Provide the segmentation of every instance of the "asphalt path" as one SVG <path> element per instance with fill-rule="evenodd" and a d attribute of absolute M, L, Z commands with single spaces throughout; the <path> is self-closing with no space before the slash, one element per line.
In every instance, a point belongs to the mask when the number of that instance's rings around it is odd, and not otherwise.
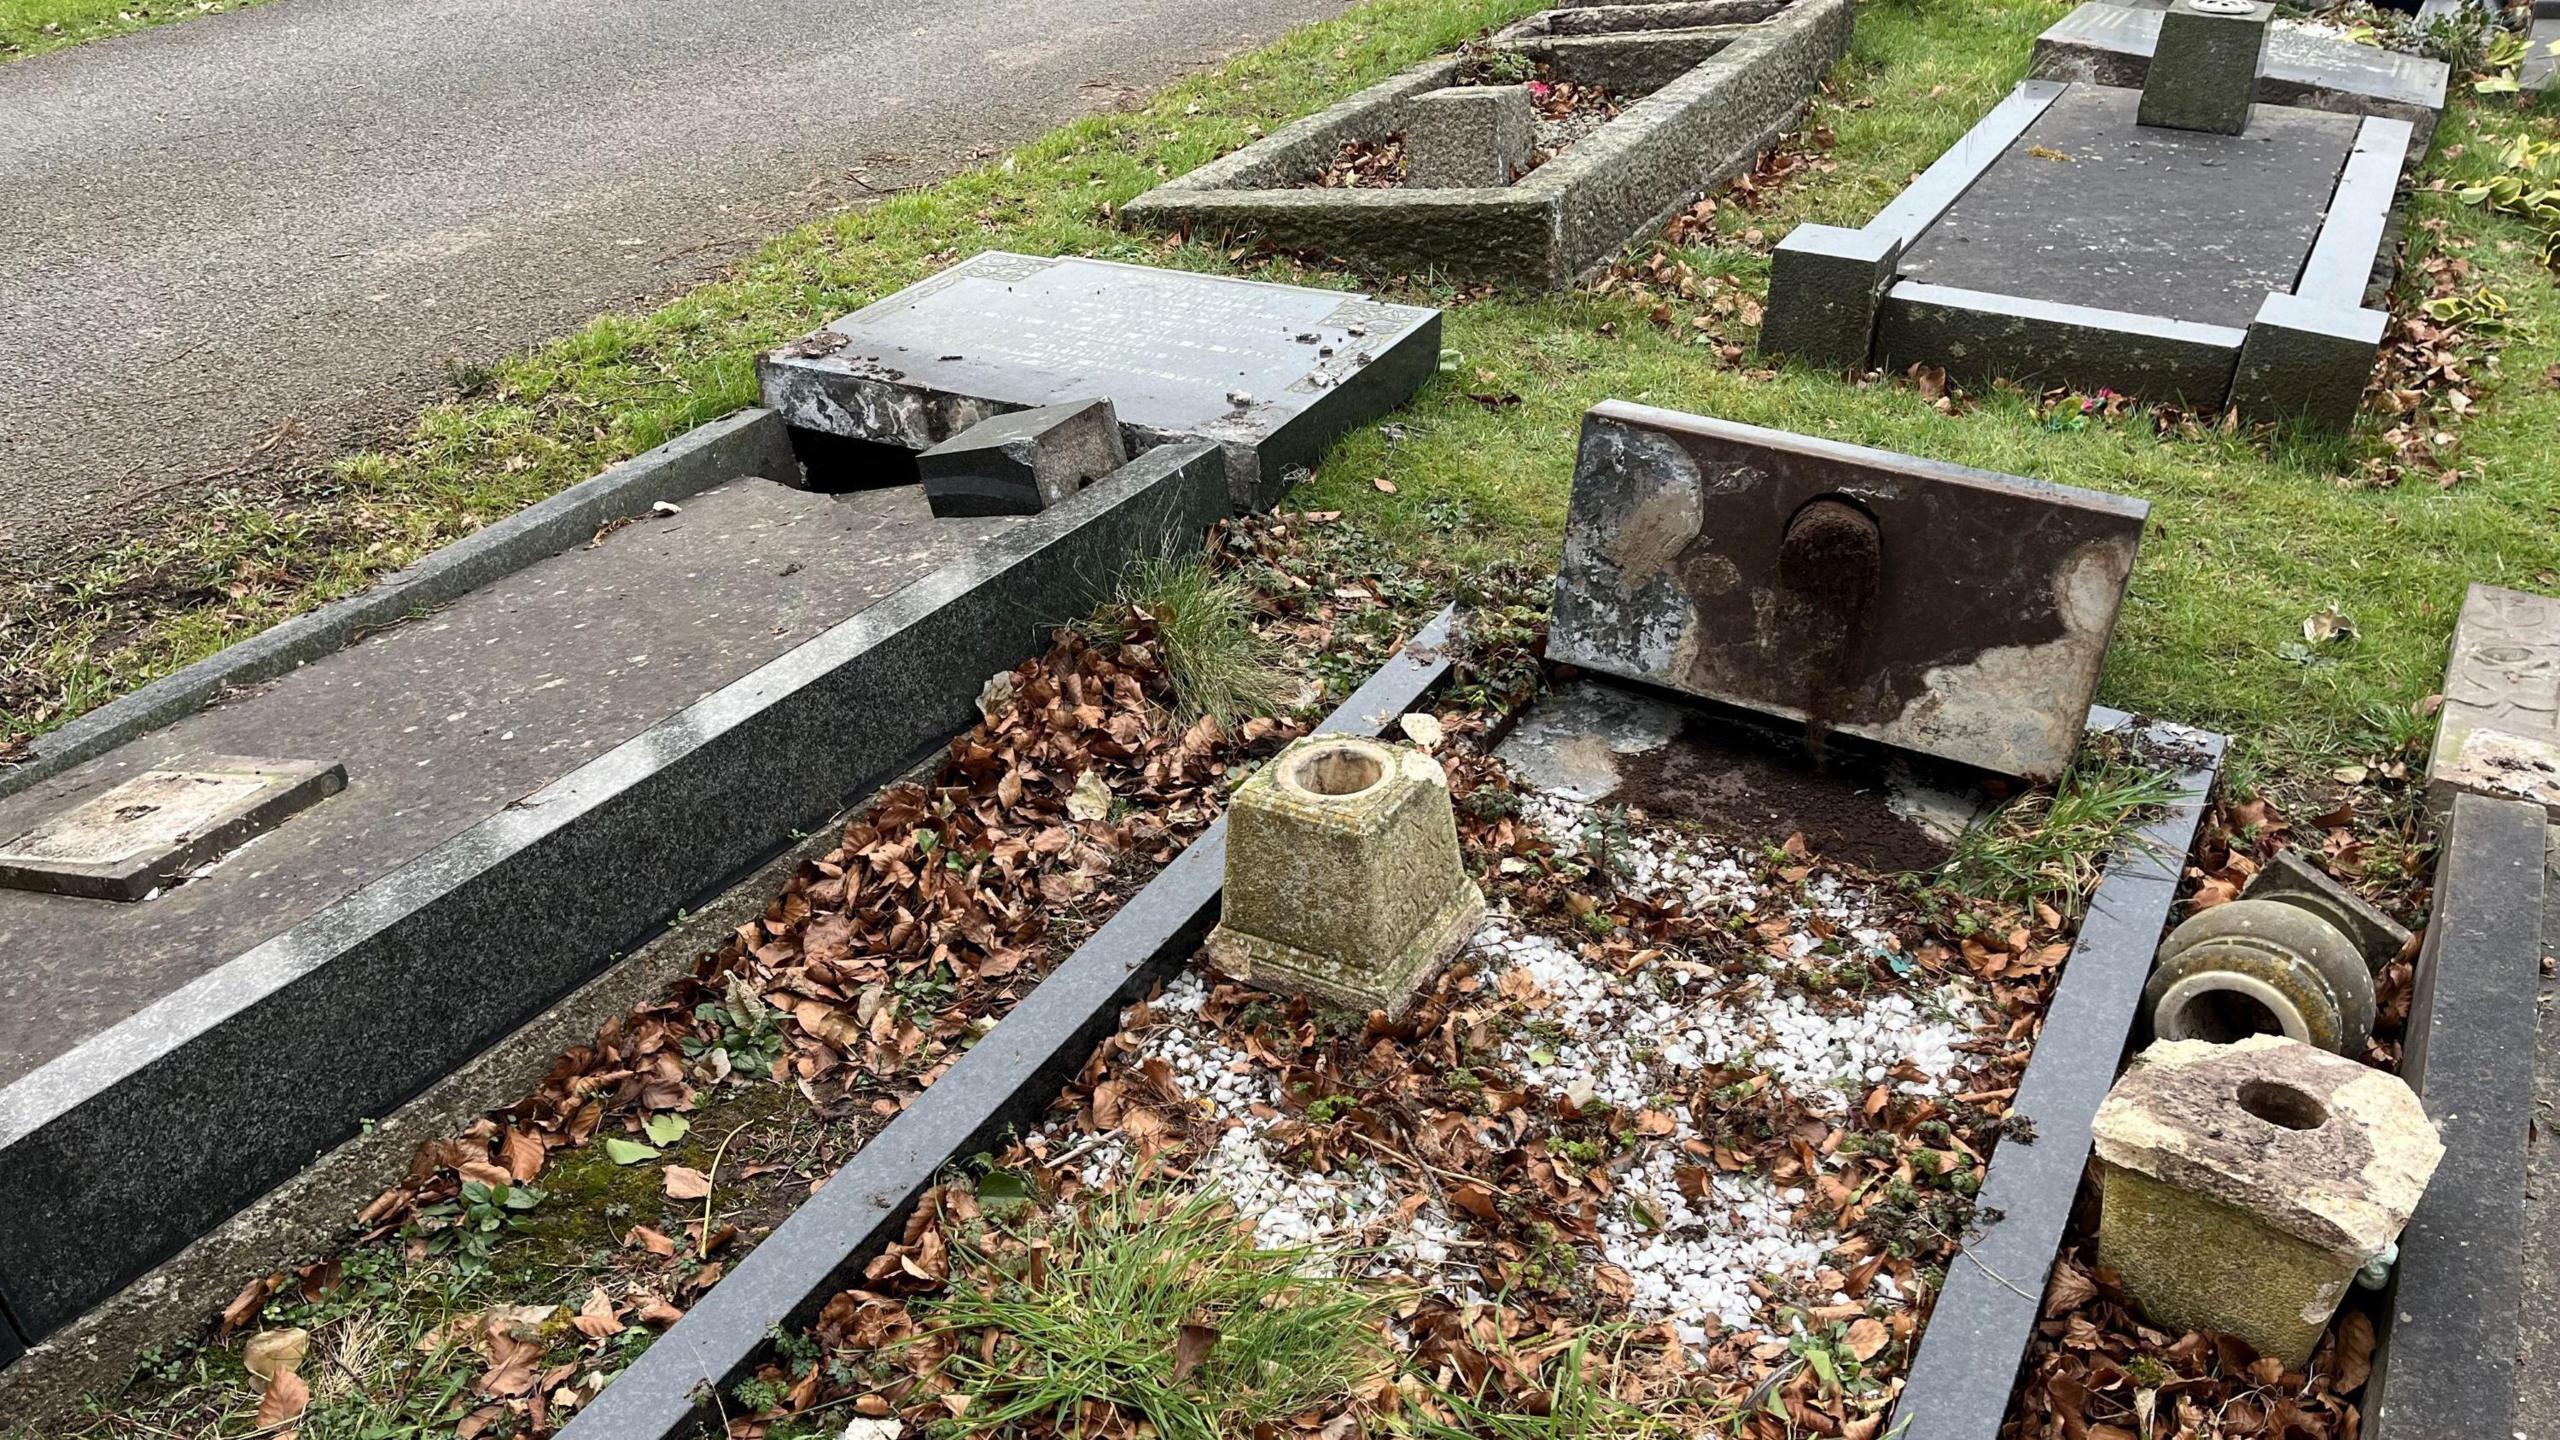
<path fill-rule="evenodd" d="M 37 572 L 119 534 L 148 529 L 214 492 L 385 434 L 451 387 L 449 362 L 484 362 L 616 308 L 674 293 L 731 263 L 757 241 L 815 213 L 942 176 L 1080 113 L 1127 104 L 1180 74 L 1342 9 L 1347 0 L 278 0 L 0 66 L 0 571 Z"/>

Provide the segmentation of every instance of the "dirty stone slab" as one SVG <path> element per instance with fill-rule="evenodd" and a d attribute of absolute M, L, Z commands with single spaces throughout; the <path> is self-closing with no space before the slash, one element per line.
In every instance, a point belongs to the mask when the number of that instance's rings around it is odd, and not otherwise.
<path fill-rule="evenodd" d="M 2057 778 L 2078 746 L 2149 507 L 2141 501 L 1611 400 L 1586 415 L 1553 610 L 1551 659 L 2012 777 Z M 1819 508 L 1848 550 L 1834 557 L 1803 529 Z"/>
<path fill-rule="evenodd" d="M 795 427 L 923 452 L 1000 413 L 1098 397 L 1112 401 L 1134 452 L 1173 438 L 1204 437 L 1225 448 L 1234 503 L 1240 508 L 1268 508 L 1288 486 L 1292 470 L 1311 469 L 1331 440 L 1402 405 L 1438 369 L 1440 311 L 1379 301 L 1360 293 L 1283 285 L 1074 257 L 1042 258 L 989 250 L 762 356 L 759 367 L 766 403 Z"/>
<path fill-rule="evenodd" d="M 2135 122 L 2140 92 L 2074 84 L 2053 102 L 1973 187 L 1910 246 L 1900 263 L 1903 278 L 1939 286 L 2237 329 L 2248 327 L 2270 292 L 2289 291 L 2312 248 L 2360 126 L 2357 118 L 2261 104 L 2244 135 L 2144 128 Z"/>
<path fill-rule="evenodd" d="M 0 1086 L 594 758 L 711 691 L 850 616 L 1015 521 L 933 523 L 916 491 L 878 492 L 849 504 L 748 477 L 690 497 L 675 515 L 642 520 L 489 584 L 431 616 L 377 634 L 0 802 L 0 833 L 17 834 L 153 769 L 187 768 L 208 756 L 249 753 L 325 757 L 345 763 L 346 792 L 286 822 L 191 882 L 133 906 L 0 889 Z"/>
<path fill-rule="evenodd" d="M 296 761 L 237 756 L 206 756 L 190 760 L 185 768 L 144 772 L 0 845 L 0 887 L 94 899 L 139 901 L 345 787 L 345 767 L 333 761 Z"/>
<path fill-rule="evenodd" d="M 2427 769 L 2428 806 L 2440 817 L 2449 816 L 2454 795 L 2466 792 L 2539 803 L 2560 819 L 2560 600 L 2503 587 L 2475 583 L 2468 588 L 2454 631 L 2436 737 Z"/>
<path fill-rule="evenodd" d="M 2261 103 L 2356 114 L 2389 116 L 2409 121 L 2415 130 L 2409 159 L 2422 156 L 2445 103 L 2449 72 L 2445 62 L 2356 43 L 2279 18 L 2270 33 L 2256 93 Z M 2089 0 L 2039 36 L 2029 72 L 2035 78 L 2135 88 L 2143 85 L 2162 25 L 2164 9 Z"/>

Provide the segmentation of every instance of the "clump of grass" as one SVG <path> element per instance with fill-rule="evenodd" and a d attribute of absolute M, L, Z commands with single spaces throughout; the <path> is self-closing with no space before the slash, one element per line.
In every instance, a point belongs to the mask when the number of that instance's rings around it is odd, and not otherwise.
<path fill-rule="evenodd" d="M 2064 915 L 2076 916 L 2097 881 L 2108 855 L 2127 843 L 2139 827 L 2179 794 L 2175 777 L 2128 754 L 2122 747 L 2092 740 L 2054 791 L 2024 794 L 1963 834 L 1936 882 L 1968 898 L 2047 906 Z"/>
<path fill-rule="evenodd" d="M 970 1399 L 959 1423 L 969 1433 L 1004 1431 L 1045 1419 L 1061 1433 L 1081 1433 L 1080 1416 L 1095 1402 L 1114 1407 L 1163 1440 L 1226 1440 L 1338 1399 L 1382 1371 L 1383 1348 L 1375 1327 L 1391 1297 L 1355 1282 L 1308 1273 L 1305 1252 L 1261 1250 L 1226 1202 L 1206 1193 L 1177 1201 L 1135 1190 L 1091 1200 L 1043 1233 L 1046 1252 L 1022 1248 L 1023 1233 L 1002 1229 L 986 1244 L 955 1243 L 952 1288 L 948 1297 L 915 1307 L 929 1334 L 956 1341 L 941 1373 Z"/>
<path fill-rule="evenodd" d="M 1276 712 L 1292 691 L 1276 645 L 1254 629 L 1254 594 L 1238 577 L 1218 573 L 1197 557 L 1175 556 L 1151 560 L 1134 567 L 1123 579 L 1112 601 L 1088 621 L 1088 632 L 1103 643 L 1155 645 L 1174 691 L 1177 717 L 1185 726 L 1207 717 L 1229 731 L 1246 719 Z"/>
<path fill-rule="evenodd" d="M 1418 1440 L 1649 1440 L 1656 1436 L 1717 1433 L 1710 1418 L 1684 1414 L 1677 1425 L 1669 1411 L 1646 1408 L 1614 1394 L 1596 1374 L 1590 1350 L 1594 1334 L 1585 1332 L 1535 1370 L 1541 1384 L 1537 1406 L 1525 1407 L 1515 1401 L 1488 1403 L 1484 1398 L 1431 1386 L 1432 1405 L 1410 1411 L 1402 1431 Z"/>

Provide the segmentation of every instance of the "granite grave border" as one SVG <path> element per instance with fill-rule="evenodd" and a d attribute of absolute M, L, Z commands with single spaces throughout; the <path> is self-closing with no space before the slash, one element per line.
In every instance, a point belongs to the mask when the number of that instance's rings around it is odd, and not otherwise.
<path fill-rule="evenodd" d="M 1769 18 L 1747 25 L 1580 34 L 1546 33 L 1535 16 L 1496 37 L 1495 46 L 1545 61 L 1567 76 L 1652 92 L 1567 152 L 1506 187 L 1426 190 L 1297 188 L 1350 141 L 1385 139 L 1397 131 L 1412 100 L 1453 83 L 1456 61 L 1431 60 L 1142 195 L 1121 207 L 1124 222 L 1212 232 L 1251 230 L 1279 248 L 1308 250 L 1379 272 L 1432 272 L 1455 280 L 1559 288 L 1604 264 L 1625 245 L 1752 164 L 1801 113 L 1850 42 L 1855 12 L 1850 0 L 1794 0 Z"/>
<path fill-rule="evenodd" d="M 1038 1114 L 1119 1020 L 1122 1008 L 1185 962 L 1217 918 L 1224 877 L 1226 820 L 1222 815 L 1011 1011 L 997 1026 L 900 1114 L 569 1423 L 560 1440 L 670 1440 L 688 1434 L 708 1394 L 748 1372 L 778 1329 L 806 1321 L 898 1233 L 917 1198 L 950 1166 Z M 1375 736 L 1445 680 L 1456 613 L 1452 606 L 1429 621 L 1318 728 L 1327 732 Z"/>
<path fill-rule="evenodd" d="M 800 471 L 781 418 L 770 410 L 750 407 L 713 420 L 455 541 L 362 591 L 281 622 L 90 712 L 36 739 L 24 760 L 0 766 L 0 799 L 205 708 L 227 689 L 256 684 L 344 648 L 368 634 L 417 616 L 589 539 L 599 528 L 746 475 L 797 484 Z"/>
<path fill-rule="evenodd" d="M 1887 1430 L 1899 1440 L 1997 1440 L 2092 1147 L 2092 1125 L 2138 1022 L 2142 993 L 2228 743 L 2226 737 L 2095 707 L 2090 730 L 2132 735 L 2177 768 L 2175 798 L 2110 857 L 2073 944 L 2009 1111 L 2033 1125 L 2033 1139 L 2008 1138 L 1993 1150 L 1976 1203 L 1976 1218 L 1950 1265 Z"/>
<path fill-rule="evenodd" d="M 722 890 L 848 802 L 916 762 L 968 723 L 981 681 L 1032 652 L 1050 627 L 1091 607 L 1131 559 L 1196 541 L 1227 511 L 1223 454 L 1207 441 L 1164 447 L 721 689 L 409 864 L 168 995 L 0 1091 L 0 1256 L 0 1312 L 21 1342 L 39 1340 L 169 1257 L 377 1117 L 391 1112 L 663 928 L 670 916 Z"/>
<path fill-rule="evenodd" d="M 1902 258 L 2070 87 L 2063 81 L 2025 80 L 1869 223 L 1856 229 L 1810 224 L 1796 227 L 1773 252 L 1769 303 L 1761 344 L 1765 353 L 1841 370 L 1936 363 L 1967 379 L 2008 378 L 2110 388 L 2214 411 L 2234 403 L 2252 421 L 2301 417 L 2334 429 L 2352 423 L 2389 317 L 2374 302 L 2388 287 L 2386 237 L 2412 135 L 2408 121 L 2382 115 L 2363 118 L 2301 274 L 2290 291 L 2270 291 L 2248 329 L 1952 287 L 1899 278 Z"/>

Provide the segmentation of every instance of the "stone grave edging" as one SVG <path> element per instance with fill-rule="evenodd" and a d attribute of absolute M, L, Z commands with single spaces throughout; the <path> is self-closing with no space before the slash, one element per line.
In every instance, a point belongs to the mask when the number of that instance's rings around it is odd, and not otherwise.
<path fill-rule="evenodd" d="M 1223 457 L 1212 442 L 1166 446 L 712 694 L 437 848 L 158 1001 L 0 1091 L 0 1277 L 0 1309 L 24 1341 L 40 1339 L 188 1245 L 377 1117 L 389 1114 L 663 928 L 673 914 L 721 891 L 848 802 L 921 759 L 970 722 L 981 681 L 1036 650 L 1051 626 L 1089 610 L 1133 558 L 1197 540 L 1227 511 Z"/>
<path fill-rule="evenodd" d="M 1280 248 L 1305 248 L 1375 269 L 1433 271 L 1453 278 L 1558 288 L 1604 264 L 1624 246 L 1745 169 L 1797 118 L 1850 41 L 1855 15 L 1849 0 L 1797 0 L 1785 11 L 1751 26 L 1554 37 L 1504 32 L 1497 45 L 1610 75 L 1665 83 L 1571 150 L 1507 187 L 1435 190 L 1291 188 L 1347 141 L 1383 139 L 1394 131 L 1409 98 L 1449 83 L 1455 62 L 1431 60 L 1142 195 L 1121 207 L 1123 221 L 1173 228 L 1253 229 Z"/>
<path fill-rule="evenodd" d="M 858 1279 L 862 1265 L 898 1236 L 915 1200 L 953 1163 L 999 1140 L 1005 1131 L 1038 1115 L 1119 1021 L 1121 1009 L 1185 962 L 1217 917 L 1224 876 L 1226 819 L 1221 816 L 831 1178 L 569 1423 L 560 1440 L 669 1440 L 687 1433 L 709 1394 L 748 1372 L 778 1329 L 810 1320 L 831 1295 Z M 1455 608 L 1444 609 L 1322 723 L 1322 731 L 1374 736 L 1445 680 Z"/>
<path fill-rule="evenodd" d="M 261 682 L 344 648 L 368 633 L 396 625 L 588 539 L 601 527 L 745 475 L 794 480 L 799 471 L 782 420 L 768 409 L 750 407 L 711 421 L 442 547 L 362 591 L 279 623 L 37 737 L 27 758 L 0 766 L 0 799 L 202 709 L 225 690 Z"/>
<path fill-rule="evenodd" d="M 2005 1138 L 1993 1151 L 1976 1204 L 1977 1222 L 1960 1241 L 1887 1429 L 1898 1440 L 1994 1440 L 2000 1432 L 2092 1147 L 2092 1125 L 2138 1022 L 2141 996 L 2228 742 L 2222 735 L 2141 719 L 2099 706 L 2091 711 L 2091 730 L 2137 731 L 2173 754 L 2194 757 L 2176 779 L 2178 794 L 2160 815 L 2111 855 L 2066 962 L 2009 1112 L 2033 1124 L 2034 1139 Z"/>

